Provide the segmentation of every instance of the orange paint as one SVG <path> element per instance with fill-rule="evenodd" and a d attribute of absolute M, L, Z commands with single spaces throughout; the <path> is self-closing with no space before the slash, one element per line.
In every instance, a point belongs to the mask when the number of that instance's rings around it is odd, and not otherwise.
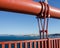
<path fill-rule="evenodd" d="M 42 8 L 41 3 L 32 1 L 33 0 L 29 1 L 31 0 L 0 0 L 0 10 L 10 11 L 15 12 L 23 13 L 30 14 L 38 15 L 41 11 Z M 50 15 L 52 15 L 49 17 L 54 18 L 60 18 L 60 9 L 59 9 L 49 6 Z"/>

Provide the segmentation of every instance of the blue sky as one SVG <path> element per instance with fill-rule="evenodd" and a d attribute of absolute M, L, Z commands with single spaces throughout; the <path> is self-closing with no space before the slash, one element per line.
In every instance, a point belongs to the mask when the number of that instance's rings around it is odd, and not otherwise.
<path fill-rule="evenodd" d="M 21 35 L 34 34 L 38 34 L 39 33 L 38 30 L 37 22 L 36 17 L 35 17 L 32 15 L 22 14 L 18 13 L 14 13 L 10 12 L 0 11 L 0 34 L 4 34 L 15 35 Z M 60 33 L 60 20 L 56 19 L 49 19 L 49 34 Z M 60 8 L 60 0 L 48 0 L 49 4 L 50 5 L 55 7 Z M 38 1 L 40 0 L 36 0 L 34 1 Z"/>

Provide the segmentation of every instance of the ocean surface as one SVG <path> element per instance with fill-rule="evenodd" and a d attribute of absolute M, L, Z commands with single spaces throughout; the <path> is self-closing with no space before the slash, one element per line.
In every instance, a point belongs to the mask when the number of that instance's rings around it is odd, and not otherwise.
<path fill-rule="evenodd" d="M 0 35 L 0 41 L 10 41 L 23 40 L 33 40 L 40 39 L 40 36 L 35 36 L 25 35 L 19 36 L 21 35 Z M 51 34 L 47 36 L 50 38 L 60 38 L 60 34 Z"/>

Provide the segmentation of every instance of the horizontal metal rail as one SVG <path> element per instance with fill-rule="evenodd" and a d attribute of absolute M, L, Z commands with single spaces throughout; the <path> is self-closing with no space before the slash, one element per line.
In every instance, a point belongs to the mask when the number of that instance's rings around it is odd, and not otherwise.
<path fill-rule="evenodd" d="M 41 15 L 39 14 L 43 11 L 44 13 L 44 9 L 46 6 L 44 4 L 46 3 L 41 4 L 43 3 L 42 2 L 36 2 L 32 0 L 0 0 L 0 12 L 2 10 L 3 11 L 7 11 L 20 13 L 28 14 L 37 15 Z M 47 5 L 49 6 L 49 11 L 51 19 L 52 18 L 56 18 L 60 19 L 60 9 Z M 42 7 L 43 6 L 45 7 L 42 9 Z M 37 17 L 42 17 L 40 16 L 39 16 Z M 48 9 L 47 8 L 47 10 L 48 10 Z"/>
<path fill-rule="evenodd" d="M 8 41 L 0 42 L 0 48 L 60 48 L 60 38 L 54 38 L 50 39 L 46 39 L 34 40 L 24 40 L 22 41 L 23 40 L 19 41 Z"/>

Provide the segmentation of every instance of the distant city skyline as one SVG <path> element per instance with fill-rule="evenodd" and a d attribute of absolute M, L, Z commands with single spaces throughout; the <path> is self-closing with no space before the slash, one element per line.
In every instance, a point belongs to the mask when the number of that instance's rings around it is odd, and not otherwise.
<path fill-rule="evenodd" d="M 18 13 L 8 12 L 4 11 L 0 11 L 0 34 L 4 34 L 13 35 L 21 35 L 34 34 L 39 34 L 38 30 L 38 26 L 36 17 L 34 15 L 30 15 Z M 53 18 L 49 19 L 49 34 L 51 34 L 60 33 L 60 19 L 51 19 Z M 57 8 L 60 8 L 60 0 L 48 0 L 49 4 L 49 5 L 53 6 Z M 38 1 L 40 0 L 36 0 L 34 1 Z"/>

